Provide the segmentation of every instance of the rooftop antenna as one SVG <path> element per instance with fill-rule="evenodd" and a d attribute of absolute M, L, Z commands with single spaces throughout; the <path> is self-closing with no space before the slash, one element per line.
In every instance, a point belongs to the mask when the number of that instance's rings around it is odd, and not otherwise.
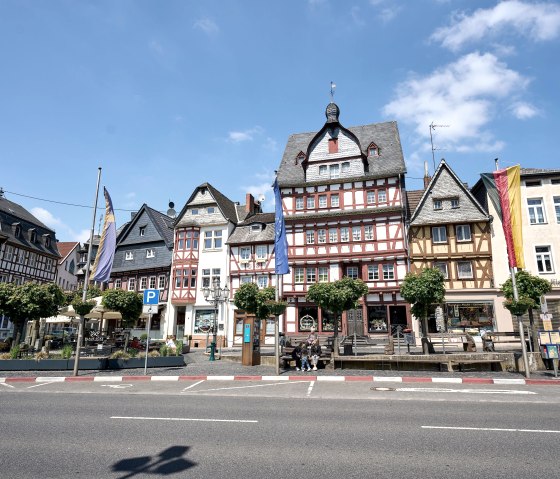
<path fill-rule="evenodd" d="M 498 171 L 499 169 L 499 159 L 497 158 L 494 159 L 495 165 L 495 170 Z"/>
<path fill-rule="evenodd" d="M 104 216 L 105 215 L 101 214 L 99 220 L 98 231 L 97 235 L 99 236 L 101 235 L 102 221 Z"/>
<path fill-rule="evenodd" d="M 435 162 L 435 158 L 434 151 L 439 148 L 434 148 L 432 132 L 432 130 L 435 130 L 435 128 L 445 127 L 449 127 L 451 125 L 435 125 L 432 120 L 432 122 L 429 126 L 430 130 L 430 134 L 431 146 L 433 163 L 434 169 L 434 173 L 436 168 Z"/>
<path fill-rule="evenodd" d="M 330 83 L 330 90 L 331 102 L 334 103 L 334 95 L 336 87 L 336 85 L 332 80 Z"/>

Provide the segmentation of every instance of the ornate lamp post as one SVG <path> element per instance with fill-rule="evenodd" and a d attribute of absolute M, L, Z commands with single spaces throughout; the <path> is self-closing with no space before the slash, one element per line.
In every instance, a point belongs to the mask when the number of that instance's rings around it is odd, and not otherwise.
<path fill-rule="evenodd" d="M 218 305 L 229 301 L 229 289 L 226 284 L 222 289 L 220 286 L 220 281 L 218 277 L 213 278 L 212 287 L 203 287 L 202 290 L 205 300 L 214 304 L 214 314 L 212 330 L 212 338 L 210 356 L 209 361 L 215 361 L 217 327 Z"/>

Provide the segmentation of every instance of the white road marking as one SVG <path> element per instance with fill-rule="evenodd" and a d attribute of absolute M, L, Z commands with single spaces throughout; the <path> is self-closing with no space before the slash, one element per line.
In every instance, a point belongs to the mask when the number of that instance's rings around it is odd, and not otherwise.
<path fill-rule="evenodd" d="M 442 393 L 456 393 L 479 394 L 493 394 L 532 395 L 536 395 L 536 392 L 519 390 L 499 390 L 467 389 L 436 388 L 409 388 L 403 387 L 405 388 L 396 388 L 395 391 L 410 392 L 419 392 Z"/>
<path fill-rule="evenodd" d="M 111 419 L 137 420 L 146 420 L 169 421 L 181 421 L 204 422 L 220 422 L 243 423 L 258 423 L 258 420 L 238 420 L 222 419 L 200 418 L 176 418 L 168 417 L 170 418 L 160 417 L 132 417 L 116 416 L 112 416 Z"/>
<path fill-rule="evenodd" d="M 308 388 L 306 395 L 308 397 L 310 397 L 311 394 L 315 383 L 314 381 L 311 381 Z"/>
<path fill-rule="evenodd" d="M 546 430 L 528 429 L 506 428 L 487 428 L 465 427 L 455 427 L 433 426 L 421 426 L 421 428 L 426 429 L 437 429 L 460 430 L 483 431 L 510 432 L 520 432 L 543 433 L 547 433 L 560 434 L 560 430 Z"/>
<path fill-rule="evenodd" d="M 131 384 L 109 385 L 103 384 L 105 385 L 101 385 L 101 387 L 107 387 L 117 389 L 122 389 L 134 387 L 133 386 L 132 384 Z"/>
<path fill-rule="evenodd" d="M 12 385 L 8 384 L 4 382 L 0 382 L 1 385 L 11 388 L 15 388 L 14 389 L 16 388 Z"/>
<path fill-rule="evenodd" d="M 181 392 L 187 391 L 188 390 L 198 385 L 199 384 L 204 382 L 204 380 L 201 380 L 189 386 L 184 388 Z"/>
<path fill-rule="evenodd" d="M 229 390 L 238 389 L 245 389 L 252 388 L 265 387 L 279 385 L 302 383 L 302 381 L 292 381 L 294 382 L 289 382 L 273 383 L 263 384 L 244 386 L 238 386 L 219 388 L 218 388 L 207 389 L 202 392 L 211 391 Z"/>
<path fill-rule="evenodd" d="M 29 386 L 25 389 L 29 389 L 44 386 L 50 384 L 52 382 L 54 383 L 59 381 L 44 381 L 44 382 L 37 384 L 36 384 L 32 386 Z"/>

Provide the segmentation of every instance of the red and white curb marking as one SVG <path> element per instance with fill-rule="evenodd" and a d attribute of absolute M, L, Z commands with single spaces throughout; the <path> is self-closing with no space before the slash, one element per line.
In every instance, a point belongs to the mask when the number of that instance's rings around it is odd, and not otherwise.
<path fill-rule="evenodd" d="M 317 376 L 309 375 L 287 376 L 264 376 L 242 375 L 221 376 L 215 375 L 207 376 L 203 375 L 181 376 L 100 376 L 75 376 L 53 377 L 0 377 L 0 383 L 9 383 L 26 382 L 30 383 L 57 382 L 120 382 L 143 381 L 234 381 L 307 381 L 330 382 L 376 382 L 409 383 L 468 384 L 526 385 L 553 385 L 560 386 L 560 379 L 533 379 L 511 378 L 471 378 L 415 377 L 399 376 L 395 377 L 363 376 Z"/>

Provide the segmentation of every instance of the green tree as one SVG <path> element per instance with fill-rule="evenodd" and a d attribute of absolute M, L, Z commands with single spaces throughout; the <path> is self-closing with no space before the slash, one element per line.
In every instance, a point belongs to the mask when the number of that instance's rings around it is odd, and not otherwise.
<path fill-rule="evenodd" d="M 442 303 L 445 296 L 444 277 L 443 273 L 439 269 L 433 268 L 425 268 L 419 273 L 408 273 L 405 277 L 400 289 L 401 295 L 407 302 L 411 304 L 411 310 L 414 316 L 421 321 L 422 327 L 422 341 L 424 353 L 429 354 L 429 346 L 427 337 L 428 329 L 428 325 L 427 321 L 431 305 Z"/>
<path fill-rule="evenodd" d="M 275 288 L 269 287 L 261 289 L 254 283 L 245 283 L 237 290 L 234 296 L 234 303 L 237 308 L 250 314 L 254 314 L 259 319 L 266 319 L 272 315 L 271 307 L 271 303 L 275 298 Z"/>
<path fill-rule="evenodd" d="M 110 289 L 103 292 L 102 303 L 107 309 L 118 312 L 121 314 L 124 327 L 128 328 L 132 327 L 135 322 L 140 316 L 142 312 L 143 300 L 141 295 L 132 291 L 125 291 L 121 289 Z"/>
<path fill-rule="evenodd" d="M 32 343 L 36 338 L 39 330 L 38 325 L 39 319 L 54 316 L 58 313 L 59 307 L 64 303 L 64 293 L 56 284 L 52 283 L 40 284 L 32 282 L 28 282 L 21 285 L 16 285 L 12 283 L 0 283 L 0 312 L 8 316 L 14 324 L 16 331 L 16 339 L 15 344 L 18 344 L 21 338 L 26 321 L 34 321 L 35 325 Z"/>
<path fill-rule="evenodd" d="M 368 293 L 368 286 L 361 280 L 345 277 L 332 283 L 315 283 L 308 288 L 307 299 L 313 302 L 323 309 L 332 313 L 335 318 L 334 330 L 333 351 L 338 352 L 338 330 L 339 320 L 342 312 L 359 307 L 359 300 Z"/>
<path fill-rule="evenodd" d="M 550 292 L 553 287 L 550 282 L 542 278 L 533 275 L 526 271 L 518 271 L 515 276 L 518 293 L 518 302 L 514 301 L 513 286 L 511 277 L 500 287 L 507 301 L 503 304 L 512 314 L 523 313 L 528 310 L 534 352 L 539 350 L 537 330 L 533 314 L 533 309 L 538 308 L 541 301 L 541 297 Z"/>

